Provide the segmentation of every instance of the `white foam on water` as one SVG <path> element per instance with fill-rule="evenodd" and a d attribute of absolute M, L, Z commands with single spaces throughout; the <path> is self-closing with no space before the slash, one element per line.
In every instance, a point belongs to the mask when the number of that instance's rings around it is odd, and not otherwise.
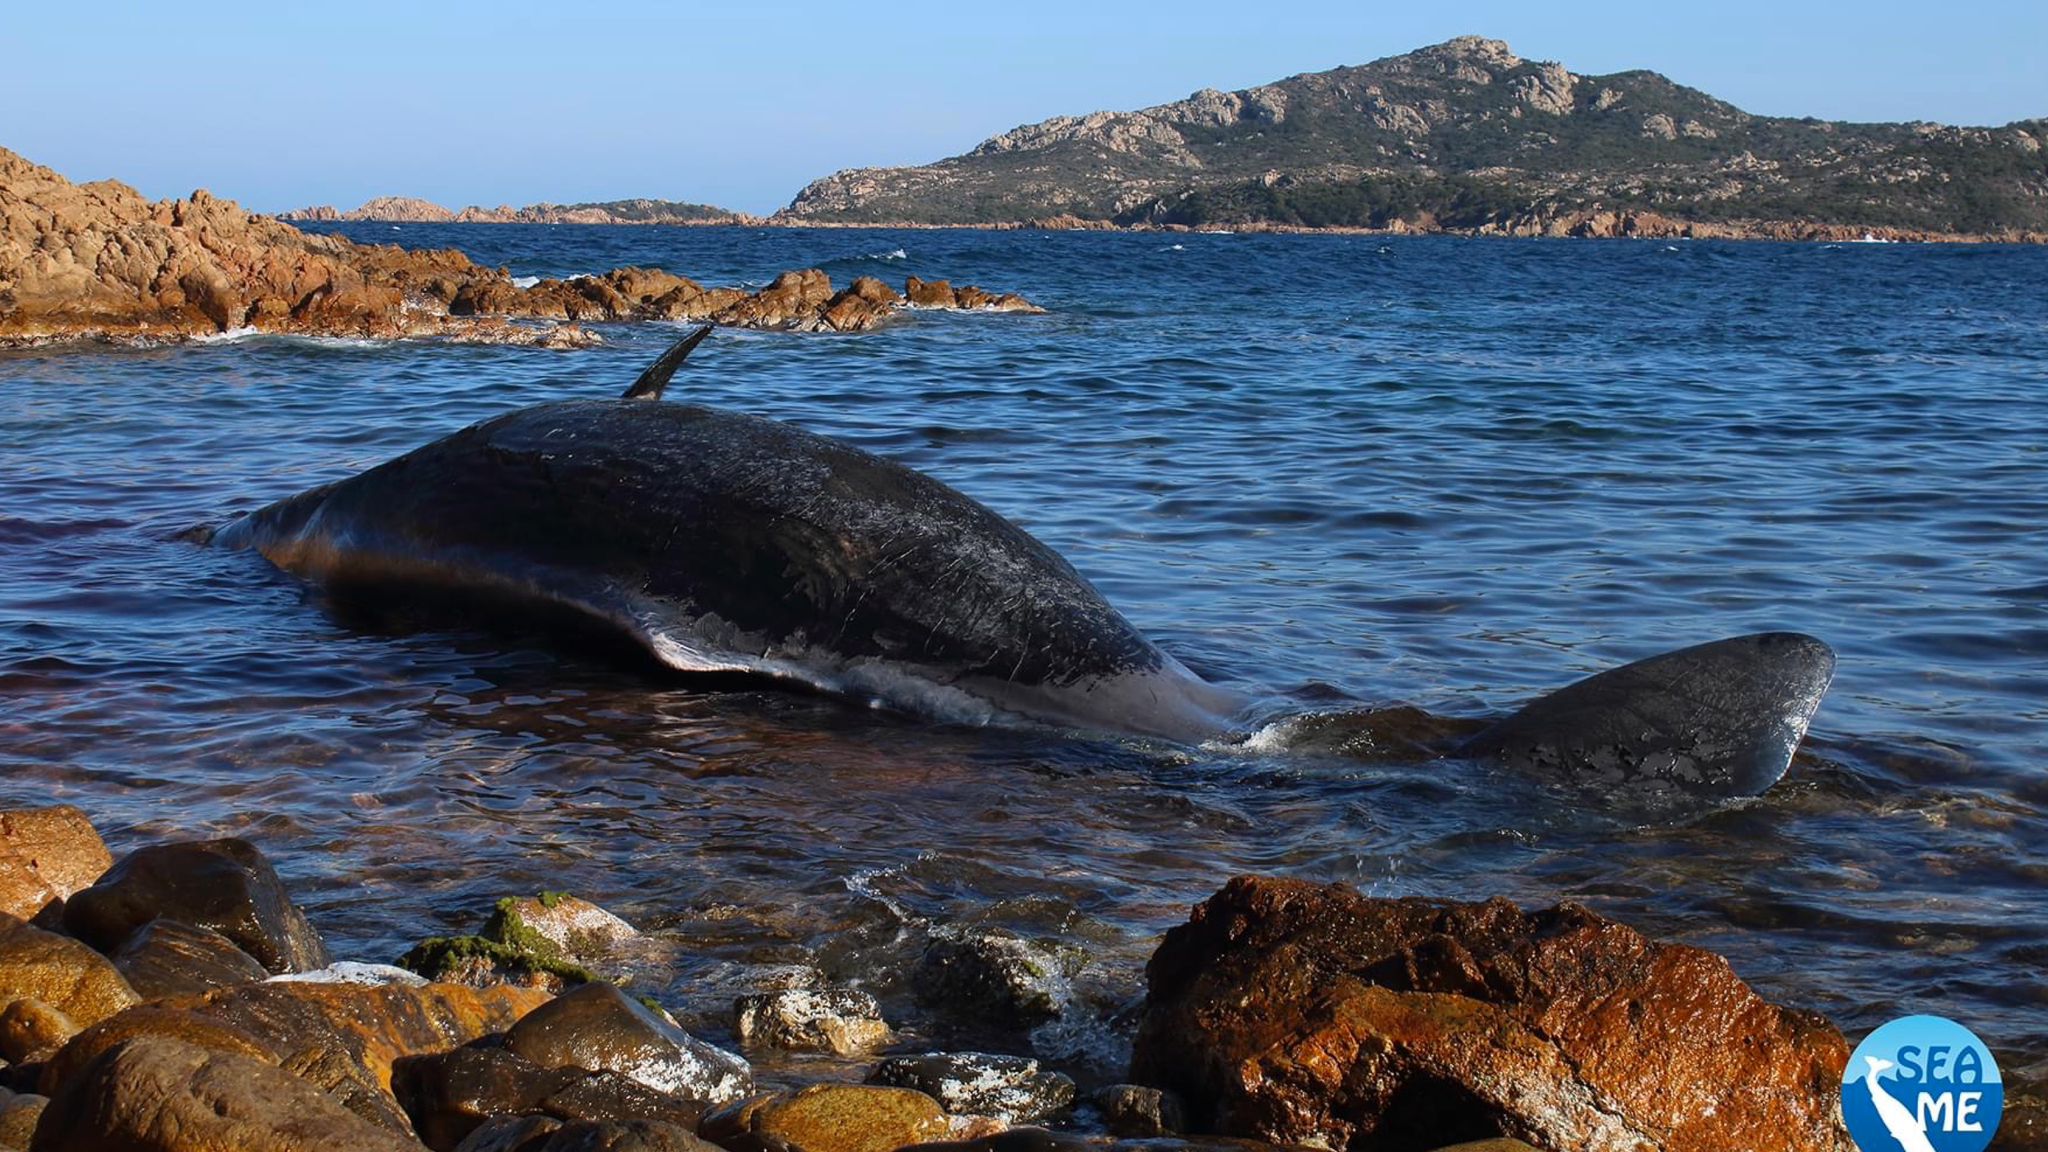
<path fill-rule="evenodd" d="M 527 289 L 537 286 L 543 278 L 539 276 L 516 276 L 511 278 L 511 283 L 515 288 Z"/>
<path fill-rule="evenodd" d="M 226 330 L 221 332 L 193 337 L 192 343 L 209 345 L 237 343 L 244 340 L 261 335 L 260 330 L 252 326 L 244 326 Z"/>

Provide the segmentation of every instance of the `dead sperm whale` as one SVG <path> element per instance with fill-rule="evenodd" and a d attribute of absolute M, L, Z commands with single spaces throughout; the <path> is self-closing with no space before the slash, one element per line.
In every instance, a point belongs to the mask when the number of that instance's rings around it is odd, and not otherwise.
<path fill-rule="evenodd" d="M 1226 737 L 1244 701 L 1202 680 L 1140 634 L 1062 558 L 996 513 L 926 475 L 850 446 L 765 418 L 659 401 L 668 378 L 709 329 L 700 329 L 669 350 L 620 399 L 544 403 L 482 422 L 348 479 L 286 498 L 220 529 L 216 544 L 257 550 L 282 569 L 335 587 L 436 591 L 567 610 L 616 631 L 678 671 L 760 675 L 951 721 L 1025 720 L 1190 743 Z M 1832 677 L 1833 653 L 1812 637 L 1770 633 L 1701 645 L 1602 673 L 1543 698 L 1446 752 L 1564 775 L 1647 775 L 1725 794 L 1759 792 L 1782 775 Z"/>

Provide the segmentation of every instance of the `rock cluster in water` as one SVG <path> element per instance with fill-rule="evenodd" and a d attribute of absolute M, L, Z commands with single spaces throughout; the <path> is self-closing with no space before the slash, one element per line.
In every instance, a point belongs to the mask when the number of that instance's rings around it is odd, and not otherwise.
<path fill-rule="evenodd" d="M 152 203 L 128 186 L 110 180 L 76 186 L 56 173 L 0 148 L 0 347 L 89 338 L 149 342 L 188 340 L 241 330 L 380 339 L 428 337 L 464 342 L 581 346 L 598 341 L 579 321 L 684 320 L 752 328 L 849 332 L 870 329 L 907 306 L 1017 312 L 1041 311 L 1018 296 L 944 285 L 921 294 L 913 277 L 905 295 L 866 276 L 839 290 L 817 269 L 786 273 L 760 292 L 706 286 L 659 270 L 627 268 L 596 276 L 519 285 L 504 268 L 483 268 L 458 251 L 416 251 L 312 235 L 199 191 L 187 199 Z"/>
<path fill-rule="evenodd" d="M 932 1051 L 886 1025 L 874 1000 L 854 988 L 772 987 L 739 997 L 736 1030 L 746 1048 L 819 1052 L 866 1063 L 865 1084 L 828 1069 L 817 1083 L 760 1083 L 749 1060 L 687 1031 L 663 1009 L 606 979 L 650 939 L 606 911 L 560 893 L 502 901 L 479 939 L 559 965 L 468 964 L 435 981 L 389 965 L 336 962 L 256 846 L 236 838 L 143 846 L 116 862 L 76 808 L 0 811 L 0 1149 L 526 1152 L 883 1152 L 908 1147 L 1018 1152 L 1067 1149 L 1240 1150 L 1302 1145 L 1401 1150 L 1848 1149 L 1834 1103 L 1848 1047 L 1823 1019 L 1765 1004 L 1709 952 L 1656 942 L 1574 905 L 1526 913 L 1509 905 L 1368 899 L 1347 888 L 1241 877 L 1203 905 L 1155 954 L 1129 1083 L 1087 1084 L 1020 1054 Z M 995 932 L 958 932 L 934 942 L 924 978 L 933 1011 L 975 1020 L 1022 1047 L 1024 1027 L 1060 1011 L 1063 958 Z M 431 949 L 406 961 L 432 971 Z"/>

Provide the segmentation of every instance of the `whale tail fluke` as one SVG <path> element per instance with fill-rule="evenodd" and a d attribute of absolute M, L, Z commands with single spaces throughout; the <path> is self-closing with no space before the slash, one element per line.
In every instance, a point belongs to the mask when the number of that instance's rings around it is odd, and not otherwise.
<path fill-rule="evenodd" d="M 695 347 L 711 333 L 713 326 L 708 324 L 699 327 L 675 343 L 644 371 L 622 395 L 622 399 L 661 400 L 669 380 Z"/>
<path fill-rule="evenodd" d="M 1830 647 L 1809 635 L 1779 632 L 1741 636 L 1678 650 L 1596 674 L 1538 699 L 1468 740 L 1457 754 L 1492 761 L 1572 785 L 1625 790 L 1644 786 L 1691 795 L 1758 795 L 1782 777 L 1831 682 L 1836 660 Z"/>

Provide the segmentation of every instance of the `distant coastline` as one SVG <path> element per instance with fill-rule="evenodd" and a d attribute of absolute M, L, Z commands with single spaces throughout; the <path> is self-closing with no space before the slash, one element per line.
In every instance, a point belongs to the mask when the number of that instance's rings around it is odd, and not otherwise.
<path fill-rule="evenodd" d="M 1453 236 L 1483 238 L 1660 239 L 1846 243 L 2048 244 L 2048 230 L 2015 229 L 1990 232 L 1951 232 L 1883 226 L 1868 227 L 1815 220 L 1688 221 L 1650 212 L 1595 209 L 1569 212 L 1531 212 L 1477 227 L 1447 226 L 1432 220 L 1396 220 L 1379 227 L 1339 225 L 1312 226 L 1260 221 L 1213 227 L 1146 221 L 1127 223 L 1070 216 L 984 223 L 936 223 L 912 220 L 856 221 L 796 219 L 781 215 L 758 217 L 736 212 L 733 219 L 691 219 L 503 218 L 450 213 L 447 217 L 359 215 L 360 210 L 346 214 L 310 215 L 307 209 L 275 216 L 293 223 L 490 224 L 573 224 L 603 226 L 735 227 L 793 229 L 936 231 L 1084 231 L 1173 234 L 1240 234 L 1398 236 Z"/>
<path fill-rule="evenodd" d="M 275 214 L 275 218 L 289 222 L 490 223 L 581 224 L 609 225 L 646 224 L 691 226 L 714 225 L 759 225 L 761 218 L 707 204 L 643 198 L 569 204 L 546 202 L 515 208 L 505 204 L 492 209 L 471 204 L 457 211 L 422 198 L 399 196 L 378 197 L 345 212 L 328 205 L 312 206 Z"/>

